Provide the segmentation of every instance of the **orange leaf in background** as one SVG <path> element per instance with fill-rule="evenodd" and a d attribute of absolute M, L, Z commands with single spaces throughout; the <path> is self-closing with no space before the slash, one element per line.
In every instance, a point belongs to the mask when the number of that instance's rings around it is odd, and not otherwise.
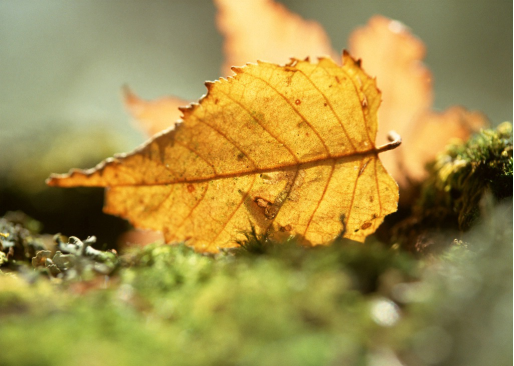
<path fill-rule="evenodd" d="M 127 87 L 123 89 L 125 105 L 128 110 L 137 122 L 139 127 L 149 136 L 151 136 L 166 129 L 173 127 L 181 115 L 179 107 L 186 106 L 190 103 L 175 97 L 166 97 L 151 101 L 142 100 L 138 97 Z"/>
<path fill-rule="evenodd" d="M 270 0 L 246 0 L 242 1 L 226 0 L 214 0 L 218 9 L 217 20 L 217 27 L 225 38 L 224 47 L 225 61 L 222 68 L 222 75 L 230 75 L 230 68 L 259 60 L 281 64 L 287 63 L 291 57 L 299 59 L 309 57 L 330 56 L 335 60 L 339 58 L 340 53 L 333 51 L 328 37 L 324 30 L 317 22 L 304 20 L 299 15 L 292 13 L 282 5 Z"/>
<path fill-rule="evenodd" d="M 377 85 L 384 97 L 379 113 L 380 126 L 377 143 L 381 143 L 382 134 L 393 129 L 403 137 L 403 147 L 383 157 L 383 163 L 387 170 L 398 182 L 401 188 L 408 188 L 411 182 L 424 180 L 426 173 L 424 167 L 426 163 L 434 159 L 437 153 L 443 149 L 453 137 L 465 139 L 486 125 L 486 119 L 481 113 L 469 112 L 460 107 L 453 107 L 442 113 L 432 112 L 433 97 L 431 72 L 421 63 L 425 53 L 425 46 L 420 40 L 413 36 L 405 26 L 400 23 L 381 16 L 373 16 L 367 25 L 354 31 L 349 38 L 350 48 L 353 55 L 364 60 L 363 66 L 368 73 L 377 78 Z"/>
<path fill-rule="evenodd" d="M 349 39 L 349 47 L 354 56 L 363 60 L 365 69 L 372 75 L 377 76 L 377 85 L 381 91 L 383 99 L 379 113 L 380 125 L 380 131 L 388 131 L 394 127 L 397 132 L 406 130 L 415 118 L 431 108 L 433 100 L 431 78 L 431 73 L 422 62 L 426 52 L 424 44 L 410 33 L 406 27 L 399 22 L 380 16 L 373 16 L 366 26 L 353 31 Z M 379 134 L 378 139 L 382 139 Z"/>
<path fill-rule="evenodd" d="M 409 179 L 416 181 L 421 181 L 426 178 L 426 171 L 420 162 L 428 162 L 434 158 L 436 153 L 441 152 L 452 139 L 466 140 L 472 133 L 478 131 L 486 125 L 487 121 L 485 117 L 482 113 L 474 111 L 470 111 L 458 106 L 454 106 L 442 112 L 428 112 L 417 118 L 416 122 L 415 129 L 405 131 L 409 137 L 407 148 L 403 147 L 401 159 L 400 173 L 407 170 Z"/>
<path fill-rule="evenodd" d="M 295 235 L 302 243 L 315 245 L 329 242 L 339 236 L 361 241 L 374 232 L 387 214 L 397 211 L 398 186 L 380 163 L 378 153 L 397 147 L 399 141 L 376 148 L 377 118 L 380 95 L 374 81 L 361 70 L 358 63 L 345 53 L 342 68 L 326 57 L 315 63 L 295 60 L 285 66 L 261 62 L 233 69 L 236 73 L 233 77 L 206 84 L 209 93 L 198 102 L 183 110 L 183 121 L 172 130 L 157 136 L 132 153 L 109 159 L 95 168 L 87 171 L 75 170 L 66 175 L 52 175 L 48 181 L 48 185 L 65 187 L 78 186 L 107 186 L 105 212 L 127 218 L 137 227 L 163 231 L 167 243 L 185 240 L 198 251 L 215 252 L 221 248 L 234 247 L 253 226 L 258 234 L 267 233 L 272 236 Z"/>
<path fill-rule="evenodd" d="M 326 55 L 331 56 L 334 60 L 339 58 L 338 54 L 332 50 L 329 39 L 322 27 L 318 23 L 311 21 L 306 21 L 299 16 L 289 11 L 282 5 L 269 0 L 247 0 L 243 1 L 225 0 L 214 0 L 218 8 L 217 21 L 218 28 L 225 38 L 224 46 L 225 60 L 220 75 L 230 75 L 232 66 L 241 65 L 259 60 L 282 64 L 289 62 L 290 57 L 303 58 L 310 56 L 316 57 Z M 128 109 L 148 137 L 173 126 L 180 116 L 178 107 L 189 104 L 181 99 L 174 97 L 168 97 L 150 102 L 140 100 L 127 89 L 125 93 L 125 103 Z"/>
<path fill-rule="evenodd" d="M 482 114 L 455 107 L 441 113 L 432 111 L 433 98 L 431 73 L 422 63 L 425 53 L 425 45 L 410 33 L 408 29 L 399 22 L 380 16 L 370 18 L 367 25 L 356 30 L 351 35 L 349 41 L 351 54 L 364 61 L 363 66 L 370 75 L 376 76 L 378 86 L 382 93 L 383 100 L 379 114 L 380 125 L 378 145 L 384 143 L 388 131 L 395 130 L 403 139 L 403 147 L 383 157 L 382 161 L 387 170 L 398 182 L 405 194 L 412 184 L 425 178 L 425 164 L 434 159 L 436 154 L 453 138 L 465 139 L 488 123 Z M 217 25 L 225 39 L 224 50 L 226 59 L 221 72 L 226 75 L 230 66 L 260 60 L 282 63 L 292 56 L 299 58 L 306 56 L 335 55 L 328 38 L 322 27 L 316 22 L 303 20 L 299 15 L 290 12 L 283 6 L 271 0 L 248 0 L 244 1 L 214 0 L 218 8 Z M 182 100 L 169 98 L 169 106 L 183 104 Z M 174 124 L 170 122 L 163 124 L 166 129 Z M 165 121 L 175 121 L 165 117 Z M 154 119 L 159 120 L 157 112 Z M 409 201 L 408 195 L 403 196 Z"/>

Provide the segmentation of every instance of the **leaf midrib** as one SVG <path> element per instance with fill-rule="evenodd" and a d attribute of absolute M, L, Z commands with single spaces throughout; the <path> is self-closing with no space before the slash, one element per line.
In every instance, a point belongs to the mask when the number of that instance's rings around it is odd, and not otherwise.
<path fill-rule="evenodd" d="M 174 180 L 169 182 L 143 183 L 114 184 L 114 185 L 109 184 L 101 185 L 100 187 L 142 186 L 160 186 L 174 184 L 187 184 L 202 183 L 208 181 L 232 178 L 251 175 L 284 171 L 290 168 L 295 168 L 304 165 L 314 164 L 321 165 L 325 163 L 329 163 L 335 160 L 356 157 L 364 157 L 370 155 L 377 155 L 382 151 L 373 147 L 372 149 L 346 154 L 340 154 L 332 155 L 329 157 L 322 157 L 304 161 L 297 163 L 288 163 L 266 168 L 257 168 L 247 171 L 228 173 L 222 173 L 205 177 L 192 179 L 187 178 Z"/>

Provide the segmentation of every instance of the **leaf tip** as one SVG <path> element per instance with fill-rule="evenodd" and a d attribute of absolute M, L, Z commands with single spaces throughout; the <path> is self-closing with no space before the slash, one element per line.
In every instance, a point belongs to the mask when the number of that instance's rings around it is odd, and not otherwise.
<path fill-rule="evenodd" d="M 58 181 L 58 174 L 52 174 L 45 180 L 45 184 L 48 186 L 52 187 L 59 186 Z"/>

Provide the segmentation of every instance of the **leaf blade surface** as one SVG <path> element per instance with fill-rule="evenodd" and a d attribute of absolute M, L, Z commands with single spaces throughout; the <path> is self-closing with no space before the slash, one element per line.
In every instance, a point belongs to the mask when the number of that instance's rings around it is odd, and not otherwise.
<path fill-rule="evenodd" d="M 163 231 L 168 242 L 186 240 L 199 251 L 215 252 L 220 248 L 234 246 L 253 225 L 259 234 L 266 232 L 272 235 L 297 235 L 300 241 L 314 245 L 328 242 L 343 232 L 344 237 L 362 241 L 378 227 L 385 215 L 395 211 L 398 199 L 398 186 L 382 167 L 374 144 L 377 128 L 376 118 L 380 97 L 375 81 L 365 74 L 346 52 L 342 68 L 326 57 L 316 63 L 294 60 L 286 67 L 262 62 L 232 69 L 237 73 L 233 77 L 206 84 L 209 92 L 196 104 L 182 110 L 184 122 L 178 124 L 174 130 L 158 135 L 133 153 L 109 160 L 92 170 L 84 171 L 75 170 L 64 176 L 51 176 L 49 185 L 64 186 L 88 185 L 109 187 L 104 211 L 130 219 L 134 226 Z"/>

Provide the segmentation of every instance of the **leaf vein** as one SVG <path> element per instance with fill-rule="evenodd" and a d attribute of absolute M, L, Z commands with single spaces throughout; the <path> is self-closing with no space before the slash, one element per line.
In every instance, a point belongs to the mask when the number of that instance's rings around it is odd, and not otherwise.
<path fill-rule="evenodd" d="M 245 194 L 241 199 L 235 210 L 234 210 L 230 216 L 226 221 L 221 229 L 217 234 L 213 240 L 210 242 L 215 242 L 228 225 L 228 224 L 232 219 L 236 212 L 237 212 L 248 196 L 254 185 L 257 175 L 254 175 L 254 178 L 249 188 Z"/>
<path fill-rule="evenodd" d="M 230 138 L 223 132 L 215 126 L 212 125 L 206 122 L 204 119 L 197 117 L 198 121 L 208 126 L 224 138 L 243 154 L 250 161 L 254 167 L 255 168 L 259 167 L 258 166 L 253 159 L 249 157 L 247 153 L 239 146 L 236 144 L 234 140 Z"/>
<path fill-rule="evenodd" d="M 185 217 L 180 224 L 175 227 L 175 231 L 178 232 L 178 231 L 185 223 L 191 216 L 193 212 L 199 205 L 203 200 L 205 197 L 209 187 L 209 185 L 207 182 L 206 187 L 202 195 L 195 204 L 190 210 L 188 214 Z"/>
<path fill-rule="evenodd" d="M 354 151 L 356 150 L 356 148 L 353 143 L 351 138 L 350 138 L 342 121 L 339 116 L 335 111 L 332 104 L 328 98 L 326 96 L 315 84 L 310 77 L 301 70 L 298 71 L 306 77 L 306 78 L 323 97 L 327 103 L 327 104 L 341 126 L 342 130 Z"/>
<path fill-rule="evenodd" d="M 374 163 L 375 171 L 375 179 L 377 191 L 377 195 L 379 206 L 379 212 L 378 217 L 381 217 L 382 215 L 382 201 L 380 195 L 380 190 L 378 176 L 377 171 L 378 155 L 375 159 Z"/>
<path fill-rule="evenodd" d="M 357 186 L 360 176 L 358 173 L 357 176 L 355 179 L 355 181 L 351 197 L 350 207 L 349 205 L 347 216 L 346 214 L 346 222 L 344 226 L 345 230 L 348 226 L 348 225 L 352 211 L 355 197 L 355 194 Z M 359 170 L 357 171 L 360 171 L 363 167 L 364 159 L 362 159 L 360 163 Z"/>
<path fill-rule="evenodd" d="M 204 157 L 196 151 L 194 150 L 186 144 L 177 140 L 178 139 L 174 139 L 174 142 L 184 147 L 196 155 L 210 166 L 213 171 L 214 175 L 217 176 L 218 174 L 215 168 L 215 166 Z"/>
<path fill-rule="evenodd" d="M 245 74 L 249 75 L 263 82 L 267 85 L 281 97 L 282 97 L 284 101 L 288 104 L 295 114 L 297 114 L 302 120 L 304 122 L 308 125 L 318 138 L 322 144 L 329 158 L 333 157 L 332 156 L 324 140 L 320 135 L 319 133 L 310 123 L 294 106 L 277 88 L 265 80 L 257 76 L 250 73 Z"/>
<path fill-rule="evenodd" d="M 267 230 L 270 228 L 275 221 L 276 217 L 279 215 L 280 211 L 284 204 L 288 199 L 292 190 L 294 187 L 296 180 L 298 176 L 298 173 L 300 169 L 300 164 L 296 166 L 295 174 L 287 190 L 286 196 L 284 197 L 282 201 L 278 207 L 274 217 L 270 220 L 270 224 L 268 225 Z"/>
<path fill-rule="evenodd" d="M 362 114 L 365 127 L 366 134 L 371 145 L 371 146 L 375 146 L 375 143 L 371 138 L 369 134 L 368 128 L 369 122 L 364 111 L 364 108 L 360 108 Z M 347 71 L 343 66 L 341 69 L 348 77 L 351 81 L 354 87 L 355 92 L 356 90 L 356 95 L 360 96 L 359 89 L 356 84 L 356 82 L 353 77 L 351 77 Z M 358 103 L 361 103 L 360 99 Z"/>
<path fill-rule="evenodd" d="M 300 162 L 292 150 L 282 141 L 264 126 L 260 120 L 254 116 L 252 114 L 242 103 L 235 99 L 223 90 L 219 90 L 224 94 L 225 94 L 228 98 L 241 107 L 242 111 L 243 110 L 257 123 L 274 139 L 280 144 L 286 148 L 287 150 L 296 162 L 296 164 Z"/>
<path fill-rule="evenodd" d="M 304 237 L 308 230 L 312 220 L 323 200 L 326 193 L 328 189 L 328 186 L 332 178 L 335 168 L 336 164 L 335 159 L 331 161 L 333 162 L 331 170 L 328 179 L 327 177 L 327 182 L 320 198 L 307 223 L 306 227 L 304 231 L 303 235 Z"/>

